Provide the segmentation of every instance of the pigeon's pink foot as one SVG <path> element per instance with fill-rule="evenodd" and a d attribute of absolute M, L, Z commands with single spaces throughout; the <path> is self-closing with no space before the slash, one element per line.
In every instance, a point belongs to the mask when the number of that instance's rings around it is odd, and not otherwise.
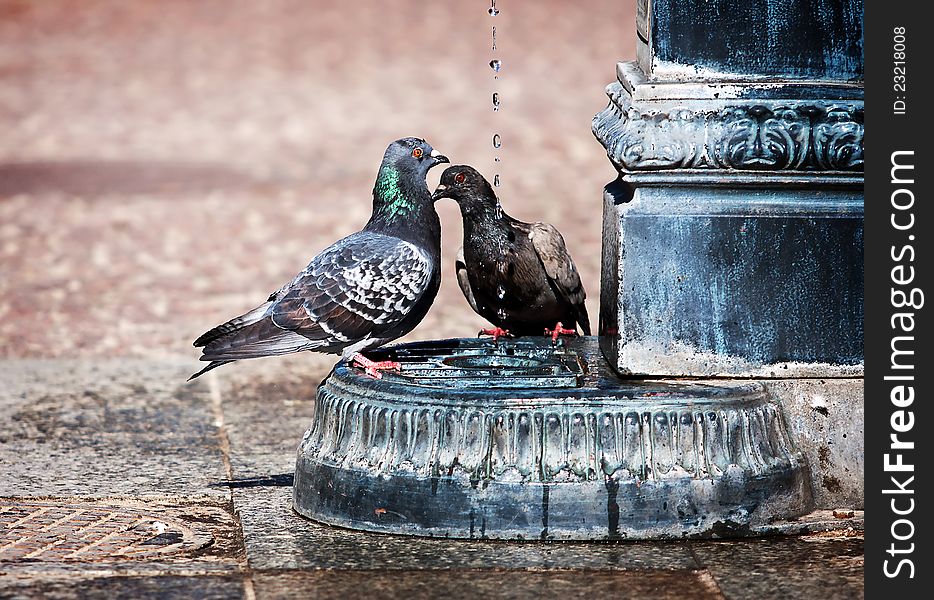
<path fill-rule="evenodd" d="M 478 333 L 478 337 L 487 336 L 492 336 L 494 342 L 498 340 L 498 338 L 503 337 L 512 337 L 512 333 L 507 330 L 499 327 L 495 327 L 490 329 L 483 329 Z"/>
<path fill-rule="evenodd" d="M 394 361 L 374 361 L 366 357 L 360 353 L 355 353 L 351 358 L 351 363 L 364 369 L 367 374 L 377 379 L 382 379 L 382 371 L 392 370 L 397 371 L 401 370 L 401 364 Z"/>
<path fill-rule="evenodd" d="M 544 335 L 552 337 L 552 342 L 556 343 L 559 336 L 564 335 L 577 335 L 576 329 L 570 329 L 564 328 L 562 323 L 558 322 L 553 329 L 546 328 L 544 331 Z"/>

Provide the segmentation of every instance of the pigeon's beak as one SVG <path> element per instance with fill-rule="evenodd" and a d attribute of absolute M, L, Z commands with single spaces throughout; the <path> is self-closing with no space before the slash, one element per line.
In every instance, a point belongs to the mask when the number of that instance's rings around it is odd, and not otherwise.
<path fill-rule="evenodd" d="M 441 154 L 436 150 L 432 149 L 429 155 L 433 160 L 434 162 L 432 166 L 443 163 L 450 163 L 449 159 L 445 156 Z"/>
<path fill-rule="evenodd" d="M 441 198 L 447 197 L 448 196 L 444 193 L 448 190 L 448 186 L 443 184 L 439 184 L 436 189 L 432 195 L 432 200 L 435 201 Z"/>

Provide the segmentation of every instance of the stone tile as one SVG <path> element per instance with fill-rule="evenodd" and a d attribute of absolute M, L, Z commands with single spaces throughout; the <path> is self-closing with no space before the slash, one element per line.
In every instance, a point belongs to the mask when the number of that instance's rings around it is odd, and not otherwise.
<path fill-rule="evenodd" d="M 363 573 L 337 571 L 302 573 L 257 574 L 253 579 L 257 600 L 298 598 L 339 599 L 364 595 L 369 599 L 428 598 L 464 599 L 485 598 L 592 598 L 679 600 L 684 599 L 709 600 L 722 598 L 706 572 L 673 570 L 601 572 L 573 570 L 553 572 L 491 571 L 474 572 L 454 570 L 450 571 L 414 571 Z"/>
<path fill-rule="evenodd" d="M 778 537 L 758 539 L 703 542 L 692 542 L 691 546 L 700 564 L 709 571 L 725 596 L 731 599 L 755 598 L 759 600 L 798 598 L 820 598 L 824 600 L 863 598 L 864 538 L 829 534 L 819 534 L 814 536 Z"/>
<path fill-rule="evenodd" d="M 247 494 L 250 490 L 279 487 L 291 490 L 298 446 L 306 429 L 311 425 L 316 387 L 332 367 L 337 357 L 310 355 L 297 357 L 285 357 L 274 364 L 246 363 L 217 374 L 222 401 L 225 427 L 229 443 L 229 456 L 232 478 L 226 485 L 230 490 L 242 490 Z M 244 508 L 238 504 L 238 511 Z"/>
<path fill-rule="evenodd" d="M 214 485 L 227 478 L 207 382 L 185 383 L 189 368 L 185 364 L 134 360 L 100 362 L 59 360 L 55 361 L 0 361 L 0 378 L 5 382 L 0 394 L 0 410 L 7 424 L 0 433 L 0 496 L 82 496 L 86 497 L 135 496 L 201 497 L 227 501 L 230 491 Z"/>
<path fill-rule="evenodd" d="M 97 599 L 108 600 L 113 598 L 156 599 L 230 600 L 245 598 L 243 578 L 239 576 L 205 576 L 193 577 L 171 576 L 129 577 L 115 576 L 85 577 L 25 578 L 10 579 L 0 575 L 0 599 L 87 600 Z"/>
<path fill-rule="evenodd" d="M 696 569 L 697 565 L 685 544 L 674 542 L 646 543 L 521 543 L 483 542 L 405 537 L 358 532 L 318 524 L 300 517 L 291 509 L 291 487 L 256 487 L 234 489 L 234 502 L 240 515 L 249 567 L 256 570 L 283 569 L 409 570 L 432 569 L 514 569 L 561 570 Z"/>
<path fill-rule="evenodd" d="M 317 386 L 330 370 L 339 357 L 308 354 L 300 356 L 292 356 L 248 362 L 219 368 L 216 375 L 223 408 L 225 429 L 229 442 L 230 458 L 234 479 L 262 477 L 293 472 L 297 449 L 305 431 L 311 424 L 314 414 L 314 400 Z"/>

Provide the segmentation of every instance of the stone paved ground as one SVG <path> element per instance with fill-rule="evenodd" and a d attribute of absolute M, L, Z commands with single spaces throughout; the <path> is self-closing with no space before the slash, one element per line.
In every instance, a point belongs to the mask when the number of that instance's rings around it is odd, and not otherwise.
<path fill-rule="evenodd" d="M 517 217 L 558 223 L 583 274 L 594 316 L 597 308 L 601 188 L 614 174 L 589 129 L 590 118 L 605 105 L 602 87 L 613 78 L 615 61 L 633 56 L 633 6 L 628 2 L 498 1 L 502 111 L 490 111 L 489 18 L 484 2 L 334 2 L 200 0 L 40 2 L 0 0 L 0 457 L 0 517 L 26 505 L 69 505 L 88 514 L 103 507 L 129 507 L 213 540 L 212 545 L 169 555 L 99 560 L 90 552 L 67 561 L 8 559 L 0 543 L 0 597 L 201 597 L 205 598 L 503 596 L 719 598 L 861 597 L 862 538 L 818 536 L 737 542 L 515 545 L 398 539 L 330 529 L 299 519 L 288 506 L 295 449 L 311 418 L 315 388 L 333 359 L 309 354 L 227 367 L 189 385 L 183 379 L 198 366 L 190 341 L 204 329 L 255 304 L 306 263 L 317 250 L 366 221 L 374 170 L 388 141 L 404 135 L 422 135 L 451 157 L 493 173 L 489 139 L 494 128 L 503 135 L 503 203 Z M 466 335 L 480 327 L 448 275 L 436 305 L 409 340 Z M 455 206 L 441 205 L 447 266 L 462 235 Z"/>

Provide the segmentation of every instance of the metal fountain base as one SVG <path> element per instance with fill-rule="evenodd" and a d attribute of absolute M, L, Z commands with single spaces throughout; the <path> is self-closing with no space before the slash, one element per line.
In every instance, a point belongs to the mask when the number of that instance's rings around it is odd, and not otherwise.
<path fill-rule="evenodd" d="M 435 537 L 556 540 L 641 539 L 739 536 L 784 531 L 779 523 L 808 514 L 813 508 L 807 463 L 792 443 L 780 408 L 759 382 L 740 382 L 624 380 L 614 375 L 598 350 L 596 338 L 563 339 L 556 348 L 547 337 L 512 340 L 459 339 L 400 345 L 372 353 L 372 358 L 402 362 L 401 372 L 374 379 L 341 361 L 319 388 L 314 422 L 299 446 L 293 502 L 298 513 L 320 522 L 362 530 Z"/>

